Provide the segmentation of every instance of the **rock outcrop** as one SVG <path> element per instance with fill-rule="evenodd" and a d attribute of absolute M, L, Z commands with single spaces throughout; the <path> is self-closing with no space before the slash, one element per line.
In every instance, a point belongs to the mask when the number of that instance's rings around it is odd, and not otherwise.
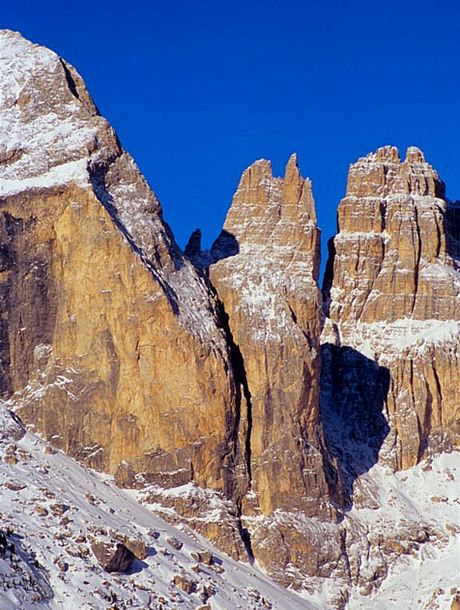
<path fill-rule="evenodd" d="M 273 178 L 270 161 L 258 160 L 244 172 L 229 211 L 221 234 L 208 252 L 200 252 L 199 234 L 195 232 L 188 244 L 188 253 L 198 265 L 206 268 L 221 303 L 228 328 L 236 379 L 239 384 L 239 434 L 241 453 L 246 462 L 250 482 L 241 501 L 242 523 L 249 533 L 252 553 L 274 577 L 284 582 L 288 565 L 295 565 L 300 574 L 315 574 L 316 560 L 325 562 L 329 553 L 313 552 L 314 528 L 306 533 L 305 522 L 312 518 L 328 521 L 335 519 L 337 513 L 332 500 L 340 500 L 341 486 L 335 469 L 325 449 L 319 410 L 320 344 L 322 301 L 317 281 L 320 261 L 320 234 L 317 224 L 310 181 L 301 177 L 296 157 L 292 155 L 287 165 L 284 178 Z M 292 570 L 289 574 L 289 584 L 293 583 Z"/>
<path fill-rule="evenodd" d="M 407 513 L 403 476 L 389 472 L 414 467 L 422 458 L 457 445 L 460 437 L 458 386 L 460 375 L 460 206 L 445 199 L 444 185 L 418 149 L 410 148 L 403 162 L 394 147 L 383 148 L 351 165 L 346 196 L 339 205 L 337 236 L 331 241 L 323 298 L 318 285 L 320 241 L 310 181 L 301 177 L 295 154 L 289 159 L 284 178 L 274 178 L 269 161 L 259 160 L 244 172 L 220 236 L 209 251 L 202 251 L 200 230 L 193 233 L 183 255 L 163 219 L 159 202 L 108 123 L 99 114 L 75 69 L 50 51 L 26 41 L 16 32 L 0 31 L 0 397 L 10 411 L 0 414 L 0 443 L 6 443 L 3 465 L 15 467 L 24 457 L 18 448 L 26 430 L 13 411 L 51 443 L 89 466 L 113 474 L 118 485 L 138 490 L 139 498 L 174 523 L 188 524 L 237 559 L 254 558 L 284 585 L 304 589 L 306 575 L 319 579 L 309 584 L 318 592 L 320 579 L 334 578 L 337 585 L 329 598 L 333 607 L 344 608 L 355 585 L 367 596 L 383 582 L 395 557 L 406 553 L 418 560 L 430 539 L 444 544 L 450 534 L 423 517 L 426 506 L 442 522 L 444 512 L 422 493 L 416 513 Z M 112 539 L 109 546 L 96 540 L 93 550 L 107 570 L 128 570 L 135 557 L 148 560 L 148 548 L 142 540 Z M 38 505 L 33 516 L 69 524 L 66 504 L 55 503 L 48 508 Z M 454 464 L 437 462 L 434 481 L 455 481 Z M 398 512 L 399 523 L 387 529 L 368 514 L 371 509 L 389 521 Z M 449 520 L 455 509 L 452 492 L 434 503 L 447 503 Z M 219 564 L 198 554 L 197 559 L 219 573 Z M 8 493 L 23 491 L 23 484 L 7 480 Z M 180 552 L 183 542 L 168 537 L 166 544 Z M 92 507 L 101 502 L 88 490 L 86 498 Z M 414 480 L 406 490 L 417 496 Z M 413 477 L 423 477 L 418 465 Z M 175 579 L 176 588 L 189 587 Z"/>
<path fill-rule="evenodd" d="M 460 308 L 460 207 L 446 200 L 444 185 L 418 148 L 409 148 L 405 160 L 401 161 L 395 147 L 384 147 L 358 161 L 350 167 L 347 192 L 338 209 L 338 232 L 330 244 L 330 256 L 325 281 L 325 297 L 329 319 L 323 336 L 325 347 L 324 387 L 327 402 L 335 403 L 342 412 L 373 420 L 364 432 L 363 445 L 372 435 L 375 454 L 381 449 L 379 456 L 396 469 L 412 467 L 435 445 L 456 444 L 460 437 L 460 404 L 458 400 Z M 345 441 L 335 438 L 336 451 Z"/>
<path fill-rule="evenodd" d="M 317 226 L 310 181 L 302 179 L 294 154 L 288 162 L 284 179 L 273 178 L 270 162 L 264 160 L 256 162 L 244 172 L 227 216 L 222 233 L 211 248 L 210 278 L 227 316 L 234 352 L 238 356 L 242 400 L 241 419 L 246 437 L 248 468 L 251 480 L 250 493 L 246 496 L 244 508 L 249 512 L 260 510 L 265 516 L 276 510 L 299 510 L 310 516 L 331 516 L 330 498 L 319 417 L 319 395 L 321 298 L 317 283 L 320 257 L 320 234 Z"/>
<path fill-rule="evenodd" d="M 122 543 L 113 541 L 109 542 L 95 540 L 90 544 L 94 555 L 103 569 L 108 572 L 126 572 L 130 570 L 135 559 L 134 554 Z"/>
<path fill-rule="evenodd" d="M 92 466 L 113 473 L 124 460 L 148 480 L 160 480 L 165 486 L 192 481 L 218 489 L 228 488 L 234 473 L 235 388 L 226 340 L 208 284 L 181 253 L 162 217 L 159 203 L 129 155 L 121 147 L 113 130 L 98 112 L 75 69 L 51 51 L 28 42 L 16 33 L 2 30 L 0 42 L 1 63 L 0 236 L 0 393 L 21 418 L 63 450 Z"/>

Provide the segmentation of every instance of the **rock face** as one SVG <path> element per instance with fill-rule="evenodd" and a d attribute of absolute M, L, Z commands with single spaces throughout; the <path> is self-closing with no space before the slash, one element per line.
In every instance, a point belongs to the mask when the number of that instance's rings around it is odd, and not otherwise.
<path fill-rule="evenodd" d="M 358 585 L 366 596 L 385 580 L 394 557 L 408 553 L 418 560 L 420 546 L 450 537 L 424 517 L 426 495 L 418 499 L 418 512 L 408 516 L 402 477 L 390 485 L 383 463 L 396 471 L 413 467 L 424 457 L 457 445 L 460 437 L 458 386 L 460 375 L 460 206 L 445 199 L 444 185 L 418 149 L 410 148 L 403 162 L 394 147 L 383 148 L 351 165 L 346 196 L 339 205 L 339 231 L 331 243 L 323 297 L 318 286 L 320 232 L 317 226 L 310 181 L 302 178 L 294 154 L 288 161 L 284 178 L 273 177 L 270 162 L 259 160 L 244 172 L 221 233 L 209 252 L 202 252 L 198 229 L 182 254 L 162 216 L 160 204 L 107 122 L 99 114 L 75 69 L 50 51 L 28 42 L 15 32 L 0 31 L 0 399 L 54 445 L 92 467 L 113 474 L 118 485 L 138 490 L 140 498 L 175 523 L 186 524 L 208 537 L 236 559 L 254 558 L 284 585 L 304 589 L 306 575 L 339 582 L 329 600 L 336 609 L 346 606 L 350 587 Z M 148 560 L 143 540 L 113 539 L 110 547 L 92 547 L 107 569 L 126 569 L 136 556 Z M 26 430 L 18 418 L 0 416 L 0 441 L 21 440 Z M 16 466 L 23 458 L 15 443 L 5 449 L 4 465 Z M 367 514 L 371 509 L 391 521 L 397 506 L 400 524 L 388 529 Z M 39 506 L 40 518 L 61 517 L 66 505 L 53 504 L 51 511 Z M 436 481 L 455 474 L 437 463 Z M 11 493 L 23 490 L 10 480 L 4 485 Z M 98 501 L 88 490 L 87 501 L 96 506 Z"/>
<path fill-rule="evenodd" d="M 230 487 L 234 471 L 235 386 L 224 332 L 220 326 L 215 301 L 206 282 L 180 252 L 162 218 L 159 203 L 129 155 L 121 147 L 111 127 L 97 111 L 76 71 L 51 51 L 28 42 L 15 32 L 2 31 L 0 41 L 1 64 L 0 267 L 0 394 L 28 422 L 59 447 L 90 465 L 113 473 L 124 459 L 138 472 L 146 473 L 146 480 L 160 479 L 166 486 L 194 480 L 201 485 L 221 489 Z"/>
<path fill-rule="evenodd" d="M 103 569 L 108 572 L 126 572 L 131 568 L 135 558 L 134 554 L 123 544 L 119 542 L 112 542 L 108 543 L 99 541 L 93 541 L 91 547 L 94 555 Z"/>
<path fill-rule="evenodd" d="M 418 148 L 409 148 L 405 160 L 401 161 L 395 147 L 384 147 L 358 161 L 350 167 L 347 192 L 338 209 L 338 233 L 330 244 L 330 256 L 325 281 L 325 297 L 329 319 L 324 332 L 325 356 L 323 375 L 326 400 L 340 406 L 341 412 L 367 413 L 368 425 L 363 435 L 374 439 L 374 454 L 383 445 L 380 456 L 397 469 L 410 467 L 418 462 L 431 446 L 458 443 L 460 430 L 460 404 L 458 399 L 460 308 L 460 207 L 445 199 L 444 185 Z M 365 376 L 358 372 L 364 368 L 368 371 Z"/>
<path fill-rule="evenodd" d="M 319 421 L 319 395 L 321 298 L 317 283 L 320 255 L 320 235 L 317 226 L 310 181 L 301 178 L 294 154 L 288 162 L 284 179 L 273 178 L 269 161 L 258 161 L 244 172 L 227 216 L 222 233 L 211 248 L 211 264 L 209 274 L 227 316 L 234 351 L 239 359 L 239 379 L 241 390 L 241 445 L 245 447 L 251 486 L 244 502 L 244 509 L 249 513 L 260 510 L 265 516 L 276 510 L 300 510 L 310 516 L 330 516 L 329 489 L 323 454 L 321 428 Z"/>

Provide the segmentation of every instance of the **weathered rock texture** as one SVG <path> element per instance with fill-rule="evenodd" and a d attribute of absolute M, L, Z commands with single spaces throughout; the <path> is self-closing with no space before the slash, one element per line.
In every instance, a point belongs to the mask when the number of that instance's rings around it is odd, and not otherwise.
<path fill-rule="evenodd" d="M 114 541 L 108 543 L 102 541 L 94 540 L 91 544 L 92 551 L 102 568 L 108 572 L 125 572 L 130 570 L 135 559 L 135 555 L 122 543 Z"/>
<path fill-rule="evenodd" d="M 234 469 L 235 388 L 224 331 L 220 327 L 215 302 L 205 281 L 180 252 L 162 218 L 159 203 L 130 157 L 121 147 L 110 125 L 99 115 L 76 71 L 51 51 L 28 42 L 15 32 L 2 31 L 0 41 L 1 64 L 0 235 L 0 395 L 28 422 L 59 447 L 94 467 L 114 473 L 124 459 L 137 471 L 168 485 L 192 481 L 218 489 L 229 488 Z"/>
<path fill-rule="evenodd" d="M 0 399 L 55 445 L 92 467 L 113 473 L 118 484 L 143 489 L 141 499 L 163 505 L 164 516 L 199 530 L 236 558 L 252 555 L 283 584 L 303 588 L 306 575 L 338 579 L 340 585 L 333 607 L 344 608 L 353 582 L 369 592 L 383 581 L 394 555 L 418 553 L 420 545 L 444 534 L 430 529 L 419 512 L 390 533 L 352 514 L 339 514 L 344 502 L 383 511 L 395 494 L 379 495 L 367 472 L 380 460 L 399 470 L 416 464 L 426 453 L 459 442 L 460 207 L 445 200 L 444 186 L 418 149 L 411 148 L 402 163 L 395 148 L 385 147 L 352 165 L 346 195 L 339 207 L 339 232 L 332 242 L 325 287 L 325 312 L 318 284 L 319 237 L 310 182 L 301 177 L 295 156 L 290 157 L 284 178 L 273 177 L 269 161 L 258 161 L 244 172 L 222 232 L 209 252 L 201 251 L 199 231 L 193 234 L 183 256 L 162 218 L 160 204 L 107 122 L 99 114 L 75 69 L 48 50 L 29 43 L 16 33 L 1 31 L 0 48 Z M 19 454 L 14 445 L 5 455 L 6 464 L 18 464 Z M 4 429 L 19 439 L 25 431 L 18 421 Z M 143 555 L 147 550 L 134 541 L 137 551 L 124 541 L 127 550 Z"/>
<path fill-rule="evenodd" d="M 294 154 L 288 162 L 284 179 L 273 177 L 270 162 L 264 160 L 256 162 L 244 172 L 225 222 L 223 231 L 212 247 L 209 275 L 226 312 L 234 350 L 239 359 L 241 391 L 241 433 L 246 435 L 246 457 L 251 479 L 250 493 L 246 497 L 244 511 L 259 509 L 265 516 L 276 510 L 300 510 L 310 516 L 331 515 L 330 500 L 319 418 L 319 395 L 321 298 L 317 283 L 320 258 L 320 235 L 317 226 L 310 181 L 302 179 Z"/>
<path fill-rule="evenodd" d="M 416 147 L 409 148 L 405 160 L 401 161 L 395 147 L 384 147 L 358 161 L 350 167 L 347 192 L 338 209 L 338 233 L 330 244 L 330 256 L 325 281 L 325 295 L 329 317 L 324 336 L 325 347 L 324 387 L 327 402 L 334 402 L 339 415 L 354 412 L 369 421 L 362 440 L 363 446 L 372 436 L 376 455 L 385 439 L 380 456 L 397 469 L 409 467 L 417 463 L 429 448 L 441 443 L 458 443 L 460 430 L 460 404 L 458 390 L 460 375 L 459 337 L 460 325 L 460 207 L 445 198 L 444 184 Z M 345 441 L 337 438 L 336 447 Z"/>

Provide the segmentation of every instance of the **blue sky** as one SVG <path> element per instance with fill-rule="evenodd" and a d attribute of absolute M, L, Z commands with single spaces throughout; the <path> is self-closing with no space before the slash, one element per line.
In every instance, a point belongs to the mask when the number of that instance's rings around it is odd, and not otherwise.
<path fill-rule="evenodd" d="M 448 197 L 460 199 L 460 3 L 456 0 L 388 0 L 382 3 L 358 0 L 261 0 L 224 2 L 220 0 L 82 1 L 74 2 L 3 0 L 0 15 L 0 26 L 21 31 L 27 38 L 52 48 L 78 68 L 102 114 L 107 117 L 117 131 L 124 147 L 132 154 L 162 202 L 164 214 L 182 246 L 195 226 L 202 227 L 207 244 L 218 235 L 242 170 L 258 158 L 271 158 L 276 175 L 282 173 L 290 152 L 298 152 L 302 174 L 311 177 L 323 242 L 335 231 L 336 206 L 344 193 L 348 163 L 386 143 L 398 146 L 402 155 L 408 145 L 420 146 L 447 184 Z"/>

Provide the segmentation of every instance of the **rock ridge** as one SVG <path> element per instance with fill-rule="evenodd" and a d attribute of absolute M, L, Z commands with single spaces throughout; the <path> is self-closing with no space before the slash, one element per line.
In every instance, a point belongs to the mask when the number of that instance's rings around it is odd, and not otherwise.
<path fill-rule="evenodd" d="M 203 485 L 223 489 L 234 473 L 227 463 L 232 450 L 229 436 L 235 414 L 234 379 L 224 332 L 220 325 L 217 304 L 205 279 L 181 253 L 162 217 L 160 204 L 129 155 L 122 148 L 111 126 L 100 116 L 75 69 L 51 51 L 27 41 L 18 33 L 3 30 L 0 35 L 1 72 L 2 76 L 0 196 L 1 206 L 0 230 L 2 238 L 0 292 L 2 346 L 0 350 L 1 394 L 29 425 L 33 425 L 58 446 L 92 466 L 113 473 L 127 460 L 137 472 L 175 484 L 193 479 Z M 167 422 L 173 413 L 178 425 L 173 429 Z M 213 379 L 208 387 L 200 379 Z M 191 366 L 184 366 L 192 353 Z"/>
<path fill-rule="evenodd" d="M 372 483 L 389 465 L 395 473 L 458 447 L 460 436 L 458 384 L 460 377 L 460 205 L 446 199 L 444 184 L 418 148 L 410 146 L 403 161 L 395 147 L 385 146 L 350 165 L 346 194 L 338 208 L 338 232 L 332 240 L 322 294 L 319 288 L 320 236 L 310 180 L 302 178 L 295 153 L 289 158 L 283 177 L 273 176 L 270 160 L 259 159 L 243 172 L 222 230 L 208 252 L 201 249 L 201 233 L 196 229 L 182 253 L 162 215 L 161 204 L 105 119 L 99 113 L 76 70 L 53 52 L 25 40 L 19 33 L 0 31 L 0 398 L 32 428 L 85 465 L 113 474 L 119 485 L 134 488 L 170 520 L 189 524 L 236 558 L 255 560 L 283 584 L 303 588 L 306 575 L 364 586 L 363 569 L 377 587 L 387 575 L 390 554 L 416 553 L 431 535 L 406 524 L 392 539 L 353 518 L 357 504 L 382 507 Z M 349 598 L 342 592 L 333 603 L 342 609 Z M 364 568 L 360 556 L 371 558 Z M 25 433 L 17 421 L 17 434 Z"/>

